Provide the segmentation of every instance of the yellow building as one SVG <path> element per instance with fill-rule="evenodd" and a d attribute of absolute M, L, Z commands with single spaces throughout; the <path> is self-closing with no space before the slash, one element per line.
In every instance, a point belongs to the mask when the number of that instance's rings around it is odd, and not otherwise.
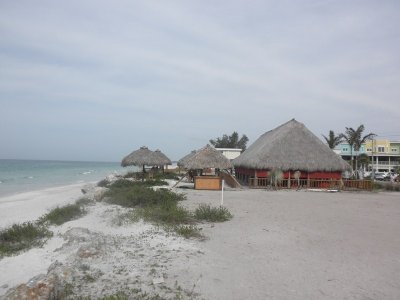
<path fill-rule="evenodd" d="M 355 153 L 354 148 L 351 152 L 350 146 L 345 143 L 340 144 L 337 149 L 337 153 L 342 156 L 342 158 L 346 160 L 350 160 L 352 153 L 354 157 L 361 154 L 367 154 L 370 159 L 371 165 L 370 163 L 369 169 L 374 169 L 375 171 L 384 172 L 393 171 L 395 167 L 400 166 L 400 141 L 391 141 L 387 139 L 376 139 L 374 140 L 367 140 L 361 147 L 359 152 Z"/>

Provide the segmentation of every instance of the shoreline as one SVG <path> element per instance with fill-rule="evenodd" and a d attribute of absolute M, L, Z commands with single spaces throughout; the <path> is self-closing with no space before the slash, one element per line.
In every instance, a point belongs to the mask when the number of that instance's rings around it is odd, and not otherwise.
<path fill-rule="evenodd" d="M 49 189 L 56 188 L 61 188 L 61 187 L 77 185 L 82 184 L 88 184 L 100 181 L 101 179 L 94 181 L 79 181 L 64 183 L 58 183 L 50 185 L 38 185 L 26 190 L 21 190 L 9 192 L 3 193 L 5 194 L 0 193 L 0 203 L 2 198 L 10 197 L 26 193 L 37 192 L 38 192 Z"/>

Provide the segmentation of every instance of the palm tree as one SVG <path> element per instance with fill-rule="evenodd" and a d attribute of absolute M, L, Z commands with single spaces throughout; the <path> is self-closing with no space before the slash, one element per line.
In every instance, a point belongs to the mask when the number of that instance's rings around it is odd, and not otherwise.
<path fill-rule="evenodd" d="M 326 141 L 330 149 L 333 149 L 343 141 L 343 138 L 340 133 L 338 136 L 335 136 L 335 134 L 333 130 L 330 130 L 329 133 L 328 137 L 322 135 Z"/>
<path fill-rule="evenodd" d="M 349 145 L 351 150 L 351 165 L 352 169 L 354 169 L 353 158 L 353 148 L 356 153 L 356 157 L 358 157 L 358 153 L 360 149 L 362 144 L 368 139 L 372 139 L 375 135 L 374 133 L 370 133 L 364 136 L 362 136 L 362 132 L 363 133 L 365 129 L 364 125 L 361 124 L 356 130 L 350 127 L 346 127 L 346 129 L 345 133 L 340 135 Z M 356 161 L 356 168 L 355 168 L 357 171 L 357 158 Z M 356 176 L 357 178 L 357 173 Z"/>
<path fill-rule="evenodd" d="M 358 156 L 358 163 L 362 165 L 360 166 L 368 170 L 369 164 L 370 164 L 370 160 L 367 154 L 363 153 Z"/>

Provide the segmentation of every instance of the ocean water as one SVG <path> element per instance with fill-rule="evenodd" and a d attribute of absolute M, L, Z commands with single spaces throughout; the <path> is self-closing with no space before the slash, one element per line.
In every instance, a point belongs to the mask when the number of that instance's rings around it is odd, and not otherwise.
<path fill-rule="evenodd" d="M 112 173 L 124 174 L 125 172 L 133 170 L 133 168 L 122 168 L 119 163 L 95 162 L 49 161 L 25 160 L 8 160 L 0 159 L 0 196 L 8 195 L 51 187 L 61 186 L 70 184 L 94 181 L 98 181 L 104 178 L 108 175 Z"/>

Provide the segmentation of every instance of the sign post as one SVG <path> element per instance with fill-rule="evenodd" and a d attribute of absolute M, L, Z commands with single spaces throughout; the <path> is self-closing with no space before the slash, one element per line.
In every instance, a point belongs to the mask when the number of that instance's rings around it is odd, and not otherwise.
<path fill-rule="evenodd" d="M 222 184 L 221 195 L 221 206 L 223 206 L 224 194 L 224 180 L 222 180 Z"/>

